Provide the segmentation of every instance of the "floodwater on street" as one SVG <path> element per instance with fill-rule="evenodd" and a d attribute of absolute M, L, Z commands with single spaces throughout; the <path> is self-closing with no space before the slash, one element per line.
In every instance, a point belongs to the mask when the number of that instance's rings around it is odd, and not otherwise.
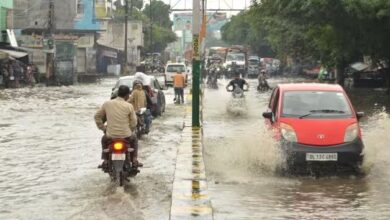
<path fill-rule="evenodd" d="M 255 80 L 250 80 L 251 90 L 246 93 L 245 103 L 239 103 L 232 108 L 231 96 L 224 88 L 228 81 L 221 80 L 219 90 L 209 89 L 205 91 L 204 108 L 205 159 L 208 182 L 215 220 L 235 219 L 360 219 L 390 219 L 390 213 L 390 119 L 389 114 L 390 100 L 383 89 L 354 89 L 348 92 L 357 111 L 365 111 L 366 117 L 362 120 L 363 138 L 365 145 L 365 160 L 363 168 L 366 174 L 362 177 L 350 176 L 332 176 L 316 178 L 308 176 L 284 176 L 275 171 L 282 162 L 277 145 L 272 139 L 271 135 L 264 125 L 262 114 L 266 109 L 271 92 L 257 93 Z M 285 79 L 270 79 L 271 86 L 291 80 Z"/>
<path fill-rule="evenodd" d="M 111 186 L 109 176 L 96 168 L 101 162 L 101 152 L 100 139 L 103 133 L 96 128 L 93 117 L 97 109 L 110 97 L 111 89 L 115 83 L 116 79 L 104 79 L 101 83 L 66 87 L 41 87 L 10 90 L 0 90 L 0 162 L 0 219 L 138 219 L 168 219 L 171 202 L 171 191 L 177 150 L 176 145 L 180 140 L 184 111 L 184 107 L 173 105 L 173 94 L 172 90 L 165 91 L 167 103 L 166 113 L 161 117 L 153 121 L 151 134 L 140 141 L 140 160 L 145 164 L 140 173 L 124 190 Z"/>

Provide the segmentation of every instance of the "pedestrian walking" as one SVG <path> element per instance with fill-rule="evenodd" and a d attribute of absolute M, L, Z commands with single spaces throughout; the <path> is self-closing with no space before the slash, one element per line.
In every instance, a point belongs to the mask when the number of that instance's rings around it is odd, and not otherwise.
<path fill-rule="evenodd" d="M 184 102 L 184 93 L 185 81 L 185 77 L 181 72 L 177 72 L 173 77 L 173 82 L 175 94 L 175 102 L 179 104 L 185 103 Z"/>

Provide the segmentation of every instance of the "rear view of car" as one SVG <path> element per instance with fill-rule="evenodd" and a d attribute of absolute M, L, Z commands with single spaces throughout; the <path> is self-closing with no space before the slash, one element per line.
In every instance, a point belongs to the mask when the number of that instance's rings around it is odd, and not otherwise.
<path fill-rule="evenodd" d="M 185 64 L 181 63 L 170 63 L 166 65 L 164 77 L 165 77 L 165 86 L 173 86 L 173 76 L 178 72 L 182 73 L 182 74 L 186 75 L 187 69 Z"/>
<path fill-rule="evenodd" d="M 271 99 L 269 111 L 263 114 L 269 121 L 276 132 L 276 136 L 281 142 L 282 149 L 285 154 L 288 167 L 292 168 L 303 165 L 304 166 L 314 164 L 328 165 L 333 164 L 340 165 L 344 165 L 348 167 L 359 168 L 363 160 L 363 143 L 358 119 L 364 114 L 356 113 L 344 90 L 339 85 L 311 84 L 288 84 L 286 85 L 280 85 L 275 89 Z"/>

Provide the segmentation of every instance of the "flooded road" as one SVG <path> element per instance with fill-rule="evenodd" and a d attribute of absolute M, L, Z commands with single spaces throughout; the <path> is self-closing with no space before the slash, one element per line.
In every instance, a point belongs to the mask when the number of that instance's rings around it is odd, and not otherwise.
<path fill-rule="evenodd" d="M 367 174 L 363 177 L 348 176 L 338 177 L 322 177 L 318 179 L 311 177 L 285 177 L 274 172 L 282 162 L 276 145 L 264 125 L 262 114 L 266 107 L 271 92 L 260 94 L 255 91 L 256 85 L 255 81 L 250 82 L 252 88 L 246 95 L 246 103 L 235 107 L 240 114 L 231 114 L 230 95 L 222 88 L 227 82 L 223 80 L 219 90 L 207 90 L 204 102 L 205 106 L 204 111 L 205 156 L 206 170 L 209 182 L 209 187 L 215 219 L 219 220 L 232 219 L 355 219 L 390 219 L 390 209 L 390 118 L 388 112 L 390 101 L 383 90 L 369 90 L 355 89 L 349 92 L 357 110 L 366 112 L 366 116 L 362 122 L 366 159 L 364 165 L 364 169 Z M 270 80 L 271 87 L 282 80 Z"/>
<path fill-rule="evenodd" d="M 112 79 L 107 79 L 96 85 L 87 85 L 53 88 L 27 88 L 15 90 L 0 90 L 0 159 L 0 219 L 162 219 L 168 219 L 171 201 L 171 193 L 177 148 L 182 127 L 183 120 L 181 112 L 185 110 L 172 104 L 172 90 L 165 91 L 166 99 L 168 103 L 165 115 L 153 121 L 153 127 L 150 135 L 140 142 L 140 160 L 145 164 L 141 172 L 125 189 L 115 189 L 110 183 L 108 175 L 97 169 L 97 165 L 101 163 L 100 156 L 101 152 L 100 141 L 102 133 L 96 128 L 93 118 L 94 114 L 101 104 L 109 98 L 112 87 L 116 81 Z"/>

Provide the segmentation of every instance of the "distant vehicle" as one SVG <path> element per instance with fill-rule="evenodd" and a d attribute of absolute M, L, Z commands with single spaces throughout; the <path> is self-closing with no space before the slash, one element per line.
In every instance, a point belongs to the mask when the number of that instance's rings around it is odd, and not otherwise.
<path fill-rule="evenodd" d="M 164 77 L 165 86 L 173 86 L 173 76 L 178 72 L 182 72 L 180 73 L 185 74 L 186 80 L 187 81 L 188 79 L 187 74 L 189 71 L 184 63 L 170 63 L 166 65 Z"/>
<path fill-rule="evenodd" d="M 257 56 L 250 56 L 248 59 L 248 72 L 247 74 L 249 78 L 257 78 L 259 74 L 260 70 L 260 58 Z"/>
<path fill-rule="evenodd" d="M 280 71 L 280 69 L 281 61 L 277 59 L 273 58 L 261 58 L 260 60 L 260 64 L 262 69 L 266 70 L 266 71 L 269 76 L 273 76 L 278 74 Z"/>
<path fill-rule="evenodd" d="M 238 45 L 234 45 L 236 46 L 231 46 L 228 50 L 225 61 L 224 65 L 223 65 L 226 72 L 235 72 L 236 70 L 232 71 L 231 68 L 233 63 L 235 63 L 238 69 L 237 70 L 238 72 L 244 76 L 246 75 L 247 71 L 248 64 L 247 61 L 247 50 L 244 46 Z M 227 76 L 230 77 L 232 76 Z"/>
<path fill-rule="evenodd" d="M 364 113 L 355 111 L 346 93 L 341 86 L 337 85 L 312 83 L 314 84 L 280 84 L 273 91 L 269 104 L 268 109 L 263 115 L 266 121 L 275 132 L 275 138 L 280 141 L 281 145 L 287 164 L 287 169 L 293 172 L 302 167 L 306 168 L 310 165 L 325 165 L 329 167 L 333 164 L 337 168 L 342 166 L 352 168 L 356 171 L 359 170 L 363 160 L 363 149 L 364 147 L 359 123 L 359 119 L 363 117 Z"/>
<path fill-rule="evenodd" d="M 159 84 L 158 80 L 153 76 L 149 76 L 142 73 L 138 73 L 134 76 L 128 76 L 120 77 L 116 84 L 112 90 L 111 99 L 116 98 L 117 96 L 118 89 L 120 85 L 125 85 L 129 87 L 132 91 L 133 83 L 137 78 L 138 81 L 141 77 L 144 86 L 147 90 L 150 98 L 151 98 L 153 105 L 151 111 L 152 115 L 155 116 L 160 116 L 165 110 L 166 103 L 165 96 L 163 91 L 163 87 Z"/>

